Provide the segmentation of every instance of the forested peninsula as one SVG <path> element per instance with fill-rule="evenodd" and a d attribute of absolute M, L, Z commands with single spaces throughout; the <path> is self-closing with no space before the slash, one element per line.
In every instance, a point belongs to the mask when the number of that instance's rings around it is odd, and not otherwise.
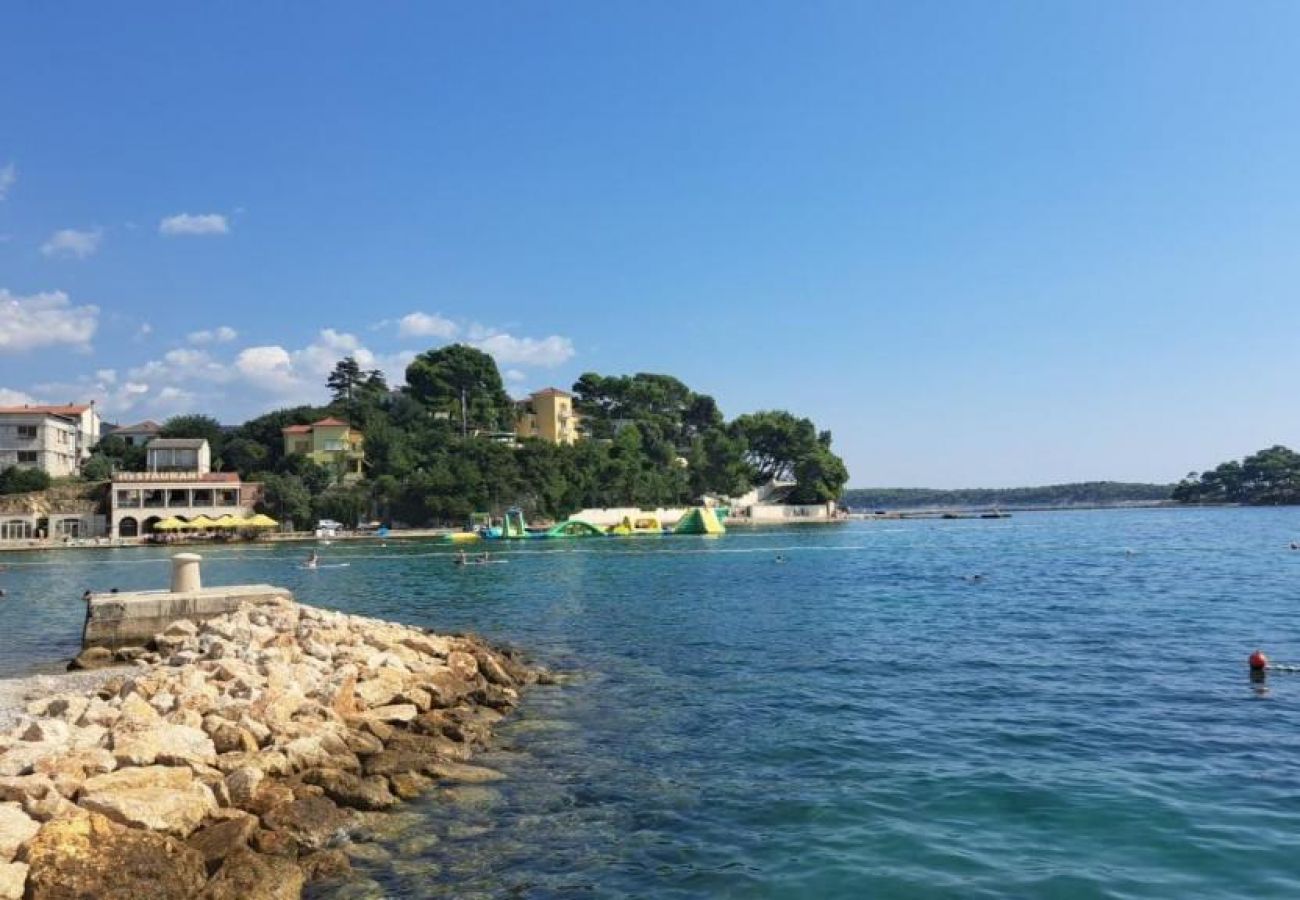
<path fill-rule="evenodd" d="M 582 437 L 572 445 L 515 435 L 516 407 L 491 356 L 468 345 L 454 344 L 423 352 L 405 369 L 405 384 L 391 387 L 379 370 L 363 370 L 353 357 L 339 361 L 327 381 L 333 399 L 325 407 L 303 406 L 273 411 L 230 429 L 205 414 L 178 416 L 163 423 L 162 437 L 203 438 L 209 442 L 214 470 L 238 472 L 243 479 L 264 484 L 262 510 L 280 521 L 306 524 L 325 517 L 350 525 L 369 518 L 407 526 L 463 525 L 472 512 L 521 507 L 530 518 L 561 519 L 584 507 L 651 507 L 692 505 L 705 495 L 738 496 L 771 479 L 795 483 L 785 502 L 820 503 L 837 499 L 849 477 L 843 461 L 831 451 L 831 435 L 808 419 L 780 410 L 758 411 L 727 420 L 711 395 L 695 392 L 673 376 L 649 373 L 619 376 L 584 373 L 571 388 Z M 343 420 L 363 433 L 365 454 L 363 477 L 355 483 L 302 455 L 285 454 L 283 428 L 309 424 L 329 416 Z M 86 480 L 106 480 L 114 470 L 137 471 L 144 468 L 143 450 L 110 435 L 101 441 L 83 470 Z"/>
<path fill-rule="evenodd" d="M 1213 469 L 1202 473 L 1191 472 L 1173 489 L 1173 499 L 1182 503 L 1195 504 L 1292 505 L 1300 504 L 1300 455 L 1285 446 L 1276 445 L 1246 457 L 1242 461 L 1233 460 L 1222 463 Z"/>
<path fill-rule="evenodd" d="M 880 509 L 944 509 L 968 507 L 1055 507 L 1148 504 L 1169 501 L 1171 496 L 1172 485 L 1100 481 L 1042 486 L 996 489 L 857 488 L 845 490 L 842 503 L 856 512 L 868 512 Z"/>

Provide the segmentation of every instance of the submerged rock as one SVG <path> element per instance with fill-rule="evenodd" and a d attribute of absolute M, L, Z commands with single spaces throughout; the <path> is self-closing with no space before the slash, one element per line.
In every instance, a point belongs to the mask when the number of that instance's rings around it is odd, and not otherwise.
<path fill-rule="evenodd" d="M 200 895 L 200 900 L 297 900 L 301 895 L 305 880 L 304 872 L 296 862 L 283 857 L 261 855 L 243 847 L 228 856 L 215 876 Z"/>

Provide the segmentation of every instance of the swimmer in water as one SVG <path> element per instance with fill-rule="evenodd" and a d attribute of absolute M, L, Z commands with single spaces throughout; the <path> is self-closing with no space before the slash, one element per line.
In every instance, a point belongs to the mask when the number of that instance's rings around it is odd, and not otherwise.
<path fill-rule="evenodd" d="M 318 552 L 313 550 L 307 559 L 305 566 L 306 568 L 313 569 L 317 568 L 319 560 Z"/>
<path fill-rule="evenodd" d="M 462 548 L 458 553 L 454 561 L 456 565 L 464 566 L 468 564 L 468 557 L 466 552 Z"/>
<path fill-rule="evenodd" d="M 964 580 L 970 583 L 982 583 L 984 580 L 984 575 L 980 573 L 976 573 L 968 576 L 964 576 Z"/>
<path fill-rule="evenodd" d="M 782 554 L 777 554 L 774 561 L 777 563 L 782 563 L 786 562 L 786 559 Z"/>

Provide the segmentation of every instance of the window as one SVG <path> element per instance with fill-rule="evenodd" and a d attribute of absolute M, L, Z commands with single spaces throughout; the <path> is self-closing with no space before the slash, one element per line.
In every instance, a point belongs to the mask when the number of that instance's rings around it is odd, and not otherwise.
<path fill-rule="evenodd" d="M 143 491 L 143 505 L 147 508 L 163 508 L 165 504 L 165 499 L 166 491 L 163 489 L 147 489 Z"/>
<path fill-rule="evenodd" d="M 332 439 L 324 441 L 324 450 L 327 452 L 340 452 L 346 449 L 344 441 L 336 439 Z"/>
<path fill-rule="evenodd" d="M 209 507 L 213 506 L 213 491 L 210 489 L 196 489 L 193 492 L 192 501 L 193 507 Z"/>
<path fill-rule="evenodd" d="M 32 536 L 32 530 L 30 522 L 22 520 L 10 520 L 0 524 L 0 539 L 5 540 L 11 540 L 30 539 Z"/>
<path fill-rule="evenodd" d="M 167 503 L 168 507 L 172 507 L 183 508 L 189 506 L 189 491 L 185 489 L 169 489 L 168 494 Z"/>
<path fill-rule="evenodd" d="M 115 505 L 119 507 L 130 508 L 138 508 L 140 505 L 140 492 L 136 490 L 119 489 L 116 493 L 116 500 Z"/>
<path fill-rule="evenodd" d="M 19 425 L 17 428 L 17 438 L 22 439 L 31 440 L 37 438 L 37 426 L 31 425 Z"/>
<path fill-rule="evenodd" d="M 18 464 L 36 464 L 38 461 L 38 453 L 35 451 L 17 451 L 17 460 Z"/>
<path fill-rule="evenodd" d="M 238 490 L 230 489 L 216 489 L 216 506 L 221 507 L 235 507 L 239 506 L 239 494 Z"/>

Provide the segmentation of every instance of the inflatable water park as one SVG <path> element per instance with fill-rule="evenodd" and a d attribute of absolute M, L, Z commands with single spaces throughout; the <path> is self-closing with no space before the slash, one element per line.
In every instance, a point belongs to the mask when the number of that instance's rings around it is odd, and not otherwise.
<path fill-rule="evenodd" d="M 656 516 L 648 515 L 637 517 L 626 516 L 615 525 L 604 527 L 577 517 L 573 517 L 547 527 L 528 527 L 521 508 L 511 507 L 499 521 L 487 513 L 473 513 L 466 530 L 447 535 L 447 540 L 455 544 L 485 540 L 548 539 L 682 535 L 725 535 L 723 520 L 726 512 L 707 507 L 690 508 L 673 526 L 664 526 Z"/>

